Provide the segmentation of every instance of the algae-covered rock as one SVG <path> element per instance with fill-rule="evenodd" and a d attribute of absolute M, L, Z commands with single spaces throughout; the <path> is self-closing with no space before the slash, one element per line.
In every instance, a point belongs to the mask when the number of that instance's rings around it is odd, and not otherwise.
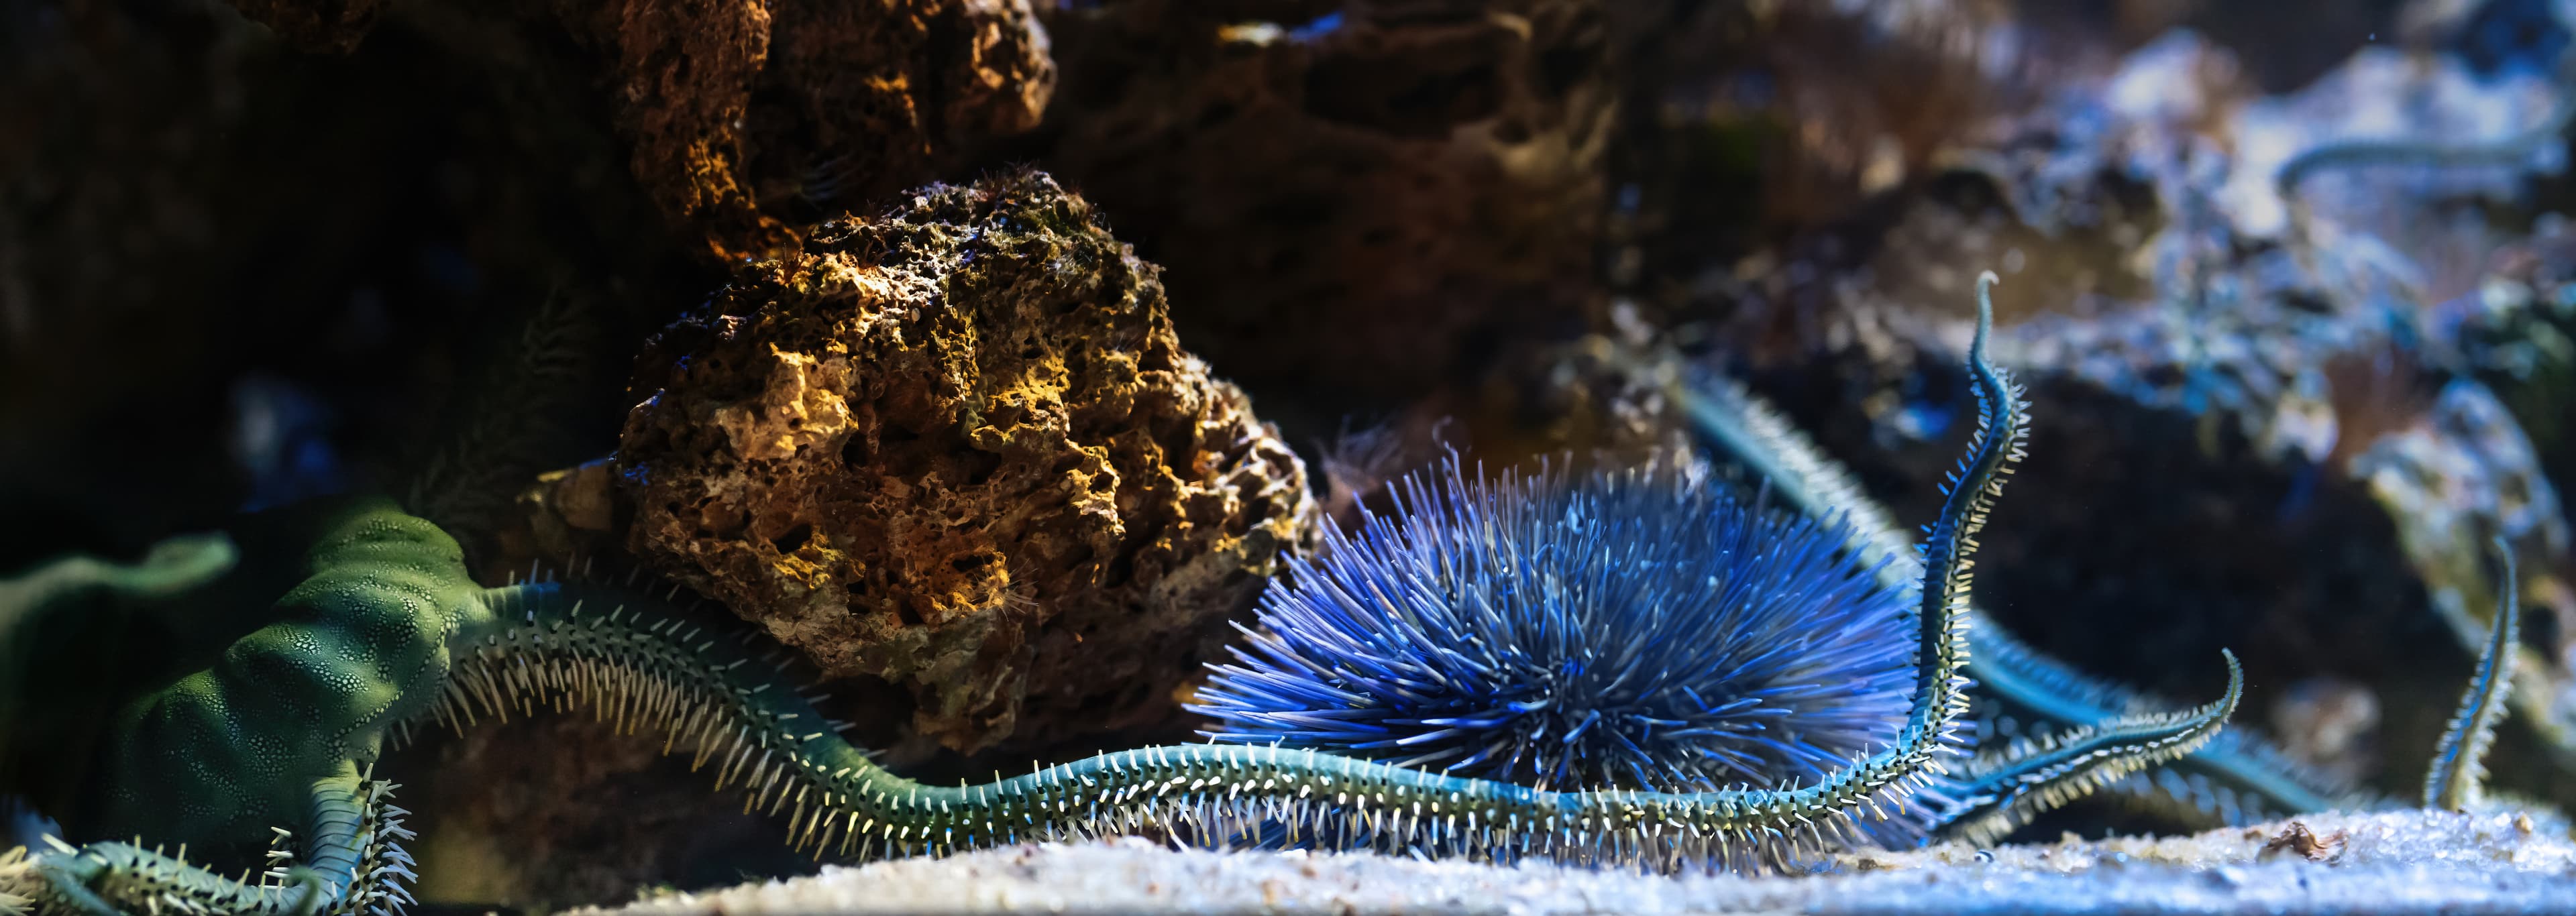
<path fill-rule="evenodd" d="M 634 514 L 628 545 L 663 572 L 722 602 L 812 659 L 828 677 L 876 677 L 908 688 L 919 703 L 912 726 L 960 752 L 1134 726 L 1172 714 L 1174 688 L 1217 650 L 1284 555 L 1308 538 L 1313 507 L 1300 460 L 1251 414 L 1248 400 L 1177 345 L 1157 271 L 1108 234 L 1087 204 L 1038 173 L 1018 173 L 966 187 L 934 186 L 879 218 L 825 224 L 796 255 L 761 265 L 717 295 L 704 313 L 666 329 L 643 357 L 616 464 Z"/>

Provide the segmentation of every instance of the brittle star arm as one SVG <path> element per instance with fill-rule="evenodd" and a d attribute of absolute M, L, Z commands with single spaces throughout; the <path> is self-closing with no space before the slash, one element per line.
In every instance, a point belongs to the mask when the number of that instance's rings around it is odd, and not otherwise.
<path fill-rule="evenodd" d="M 2398 165 L 2440 169 L 2489 166 L 2522 166 L 2546 145 L 2559 142 L 2576 113 L 2576 104 L 2561 100 L 2535 125 L 2502 138 L 2464 143 L 2405 136 L 2332 140 L 2307 148 L 2279 164 L 2273 176 L 2274 192 L 2286 203 L 2297 205 L 2301 185 L 2315 174 L 2345 168 Z"/>
<path fill-rule="evenodd" d="M 2221 699 L 2191 712 L 2155 714 L 2094 726 L 2083 726 L 1972 761 L 1958 793 L 1960 804 L 1942 813 L 1944 833 L 1977 843 L 1992 843 L 2028 821 L 2031 816 L 2140 771 L 2185 755 L 2218 735 L 2242 698 L 2243 673 L 2233 653 L 2223 650 L 2230 680 Z"/>
<path fill-rule="evenodd" d="M 2493 741 L 2496 728 L 2505 715 L 2517 658 L 2515 649 L 2519 630 L 2519 582 L 2512 546 L 2499 536 L 2494 542 L 2503 559 L 2503 570 L 2498 585 L 2499 607 L 2490 635 L 2456 713 L 2432 757 L 2422 801 L 2424 807 L 2460 812 L 2478 803 L 2485 774 L 2484 757 Z"/>
<path fill-rule="evenodd" d="M 654 723 L 666 732 L 666 747 L 689 748 L 696 766 L 717 765 L 717 782 L 749 785 L 748 805 L 788 816 L 793 844 L 865 856 L 876 852 L 937 853 L 1030 839 L 1155 829 L 1212 840 L 1271 830 L 1291 842 L 1513 858 L 1532 854 L 1579 861 L 1664 862 L 1713 859 L 1733 864 L 1776 847 L 1775 839 L 1822 828 L 1927 777 L 1965 703 L 1958 666 L 1968 653 L 1958 620 L 1970 585 L 1974 538 L 2024 438 L 2025 413 L 2003 376 L 1983 373 L 1981 427 L 1923 552 L 1913 699 L 1895 742 L 1809 785 L 1693 793 L 1553 792 L 1296 749 L 1188 744 L 1112 753 L 978 786 L 928 786 L 886 771 L 835 733 L 774 669 L 758 664 L 738 641 L 709 632 L 649 601 L 590 605 L 598 590 L 547 583 L 496 590 L 485 599 L 507 626 L 460 644 L 437 718 L 460 728 L 478 717 L 527 713 L 565 698 L 604 709 L 620 723 Z"/>
<path fill-rule="evenodd" d="M 307 829 L 299 862 L 228 878 L 188 862 L 184 844 L 174 857 L 136 843 L 102 842 L 74 846 L 47 835 L 44 848 L 0 864 L 0 905 L 13 898 L 25 905 L 102 916 L 133 912 L 224 913 L 263 916 L 364 912 L 398 907 L 412 900 L 403 884 L 414 875 L 400 842 L 413 836 L 402 827 L 403 810 L 388 803 L 391 786 L 363 778 L 353 763 L 310 784 Z M 281 848 L 271 853 L 272 862 L 289 859 L 292 855 Z M 280 842 L 292 838 L 282 829 L 277 831 Z"/>
<path fill-rule="evenodd" d="M 1857 481 L 1782 414 L 1734 380 L 1709 376 L 1674 392 L 1701 444 L 1728 456 L 1797 510 L 1817 517 L 1841 517 L 1855 540 L 1851 547 L 1870 563 L 1883 559 L 1879 574 L 1897 582 L 1919 575 L 1920 566 L 1904 531 L 1882 507 L 1862 491 Z M 2128 716 L 2170 711 L 2174 705 L 2077 672 L 2020 641 L 1972 606 L 1962 613 L 1977 655 L 1966 662 L 1965 673 L 1989 696 L 2028 716 L 2070 726 L 2096 726 Z M 2352 790 L 2293 761 L 2256 736 L 2231 729 L 2215 735 L 2171 766 L 2220 786 L 2251 809 L 2221 812 L 2229 819 L 2330 809 L 2356 801 Z M 1991 307 L 1981 304 L 1978 343 L 1990 333 Z"/>

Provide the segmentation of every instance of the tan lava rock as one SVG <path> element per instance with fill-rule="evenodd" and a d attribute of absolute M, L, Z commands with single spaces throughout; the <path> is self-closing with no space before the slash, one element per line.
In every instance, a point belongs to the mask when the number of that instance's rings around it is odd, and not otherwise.
<path fill-rule="evenodd" d="M 1041 174 L 1019 172 L 967 187 L 933 186 L 883 217 L 822 225 L 798 254 L 759 266 L 716 296 L 706 314 L 673 325 L 647 349 L 616 465 L 635 514 L 628 541 L 633 552 L 807 653 L 828 677 L 880 677 L 913 693 L 915 730 L 963 753 L 1134 726 L 1172 715 L 1174 689 L 1219 648 L 1288 552 L 1308 542 L 1315 510 L 1301 463 L 1238 391 L 1177 345 L 1157 271 L 1104 231 L 1088 205 Z"/>

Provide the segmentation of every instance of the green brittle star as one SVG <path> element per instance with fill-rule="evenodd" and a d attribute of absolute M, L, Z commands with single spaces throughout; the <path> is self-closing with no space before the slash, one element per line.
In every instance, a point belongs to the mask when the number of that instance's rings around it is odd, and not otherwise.
<path fill-rule="evenodd" d="M 594 583 L 537 582 L 483 589 L 467 576 L 459 548 L 444 532 L 381 501 L 336 508 L 306 560 L 310 574 L 215 662 L 122 708 L 102 744 L 91 821 L 99 831 L 213 845 L 247 845 L 288 822 L 306 826 L 301 864 L 232 880 L 134 843 L 48 844 L 0 863 L 0 893 L 19 906 L 82 911 L 338 912 L 400 907 L 409 871 L 398 810 L 363 773 L 403 729 L 582 705 L 628 729 L 653 729 L 724 785 L 746 786 L 749 806 L 786 816 L 792 845 L 845 856 L 942 853 L 1020 841 L 1145 831 L 1216 845 L 1292 844 L 1513 860 L 1528 856 L 1673 869 L 1698 865 L 1750 869 L 1793 864 L 1830 841 L 1835 824 L 1872 813 L 1943 771 L 1965 703 L 1966 614 L 1974 540 L 2025 439 L 2025 407 L 2015 386 L 1985 358 L 1988 276 L 1980 282 L 1980 332 L 1970 354 L 1982 421 L 1922 553 L 1911 702 L 1894 742 L 1810 783 L 1701 792 L 1547 791 L 1290 748 L 1188 744 L 1120 751 L 980 785 L 930 786 L 890 773 L 840 736 L 784 675 L 728 631 L 647 594 Z M 2234 657 L 2224 698 L 2188 714 L 2141 717 L 2065 734 L 2053 745 L 1964 762 L 1947 816 L 1980 834 L 2121 774 L 2184 754 L 2218 733 L 2242 693 Z"/>
<path fill-rule="evenodd" d="M 1844 519 L 1856 552 L 1892 560 L 1880 568 L 1882 576 L 1908 577 L 1919 569 L 1902 530 L 1883 508 L 1861 491 L 1858 481 L 1777 410 L 1736 381 L 1708 376 L 1673 390 L 1699 443 L 1764 481 L 1775 497 L 1809 515 Z M 2272 746 L 2258 733 L 2233 727 L 2170 763 L 2104 786 L 2127 801 L 2187 823 L 2237 825 L 2308 812 L 2396 807 L 2404 803 L 2344 783 Z M 2039 724 L 2078 729 L 2158 711 L 2179 713 L 2177 704 L 2076 671 L 2021 642 L 1973 606 L 1962 615 L 1978 653 L 1963 668 L 1983 701 Z M 2504 713 L 2503 697 L 2510 680 L 2514 574 L 2508 549 L 2498 634 L 2486 649 L 2458 716 L 2435 758 L 2434 782 L 2478 779 L 2469 772 Z M 1951 834 L 1984 841 L 2000 834 L 1961 823 Z M 2436 786 L 2428 786 L 2423 805 L 2459 811 L 2458 803 L 2435 800 Z M 2453 787 L 2451 798 L 2474 797 L 2475 791 Z"/>
<path fill-rule="evenodd" d="M 2499 605 L 2489 637 L 2455 715 L 2435 750 L 2421 800 L 2421 806 L 2461 813 L 2483 803 L 2484 757 L 2493 741 L 2494 732 L 2507 712 L 2505 704 L 2513 682 L 2520 617 L 2519 581 L 2513 549 L 2503 537 L 2494 542 L 2504 563 L 2498 584 Z"/>
<path fill-rule="evenodd" d="M 1864 556 L 1887 559 L 1879 574 L 1899 578 L 1915 576 L 1920 568 L 1900 526 L 1859 488 L 1857 481 L 1779 413 L 1738 383 L 1718 378 L 1677 391 L 1696 435 L 1707 446 L 1746 467 L 1775 497 L 1809 515 L 1841 517 L 1856 539 L 1851 547 Z M 2140 790 L 2161 794 L 2176 808 L 2214 813 L 2221 822 L 2240 823 L 2269 816 L 2377 803 L 2295 762 L 2257 737 L 2229 729 L 2166 768 Z M 2073 670 L 2026 645 L 1971 606 L 1963 615 L 1977 652 L 1964 669 L 1982 693 L 2008 710 L 2042 722 L 2077 728 L 2129 716 L 2177 709 L 2171 704 Z"/>

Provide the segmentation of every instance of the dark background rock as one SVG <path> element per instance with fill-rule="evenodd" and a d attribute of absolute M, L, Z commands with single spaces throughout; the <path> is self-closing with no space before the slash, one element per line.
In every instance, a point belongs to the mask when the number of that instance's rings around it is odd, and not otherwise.
<path fill-rule="evenodd" d="M 2119 58 L 2118 44 L 2050 51 L 2025 65 L 2068 67 L 2059 95 L 2015 102 L 1935 143 L 1942 155 L 1831 218 L 1695 260 L 1644 255 L 1634 289 L 1648 312 L 1703 318 L 1709 355 L 1773 397 L 1903 519 L 1928 518 L 1966 417 L 1958 369 L 1977 270 L 1998 269 L 1999 357 L 2031 385 L 2036 420 L 2032 452 L 1984 541 L 1980 603 L 2017 634 L 2082 669 L 2173 697 L 2198 697 L 2223 678 L 2217 649 L 2230 646 L 2248 663 L 2250 709 L 2237 722 L 2263 727 L 2261 709 L 2292 684 L 2322 678 L 2366 684 L 2383 713 L 2361 772 L 2382 793 L 2411 798 L 2495 605 L 2490 535 L 2510 536 L 2522 556 L 2524 604 L 2549 622 L 2527 631 L 2521 709 L 2493 763 L 2500 785 L 2540 797 L 2569 798 L 2566 691 L 2568 533 L 2561 503 L 2531 439 L 2459 350 L 2461 337 L 2413 287 L 2405 256 L 2322 214 L 2303 224 L 2262 226 L 2228 185 L 2230 170 L 2266 167 L 2225 157 L 2240 106 L 2263 89 L 2225 46 L 2169 41 Z M 2458 192 L 2412 178 L 2378 226 L 2455 210 Z M 2165 110 L 2116 110 L 2107 97 L 2122 68 L 2166 81 Z M 2036 831 L 2099 823 L 2097 813 L 2053 819 Z"/>
<path fill-rule="evenodd" d="M 412 30 L 379 30 L 360 53 L 344 56 L 295 53 L 223 6 L 185 0 L 66 4 L 12 0 L 0 12 L 0 224 L 0 513 L 18 522 L 0 534 L 0 568 L 70 551 L 130 558 L 171 532 L 216 529 L 238 509 L 346 490 L 397 492 L 445 442 L 441 415 L 476 413 L 464 403 L 531 313 L 550 300 L 572 299 L 620 351 L 695 299 L 718 275 L 672 255 L 675 243 L 623 170 L 613 134 L 556 95 L 497 84 Z M 595 455 L 614 434 L 626 351 L 544 399 L 551 436 L 526 444 L 525 474 Z"/>
<path fill-rule="evenodd" d="M 606 112 L 629 147 L 633 178 L 663 214 L 723 262 L 793 251 L 802 224 L 938 177 L 962 147 L 1034 126 L 1045 107 L 1055 77 L 1046 39 L 1025 0 L 896 0 L 721 3 L 702 0 L 567 0 L 538 6 L 461 1 L 407 6 L 408 24 L 448 41 L 448 49 L 469 65 L 486 60 L 506 70 L 563 65 L 583 72 L 597 89 L 591 104 Z M 350 51 L 364 39 L 388 0 L 243 0 L 242 12 L 308 50 Z"/>
<path fill-rule="evenodd" d="M 1330 432 L 1347 414 L 1389 414 L 1428 394 L 1476 380 L 1523 341 L 1561 341 L 1582 332 L 1601 303 L 1592 279 L 1606 197 L 1605 156 L 1617 96 L 1608 30 L 1618 4 L 1579 0 L 1202 3 L 1185 0 L 1131 0 L 1061 9 L 1046 18 L 1063 77 L 1044 127 L 1004 152 L 1033 159 L 1100 206 L 1119 235 L 1165 269 L 1183 342 L 1248 389 L 1302 443 Z"/>

